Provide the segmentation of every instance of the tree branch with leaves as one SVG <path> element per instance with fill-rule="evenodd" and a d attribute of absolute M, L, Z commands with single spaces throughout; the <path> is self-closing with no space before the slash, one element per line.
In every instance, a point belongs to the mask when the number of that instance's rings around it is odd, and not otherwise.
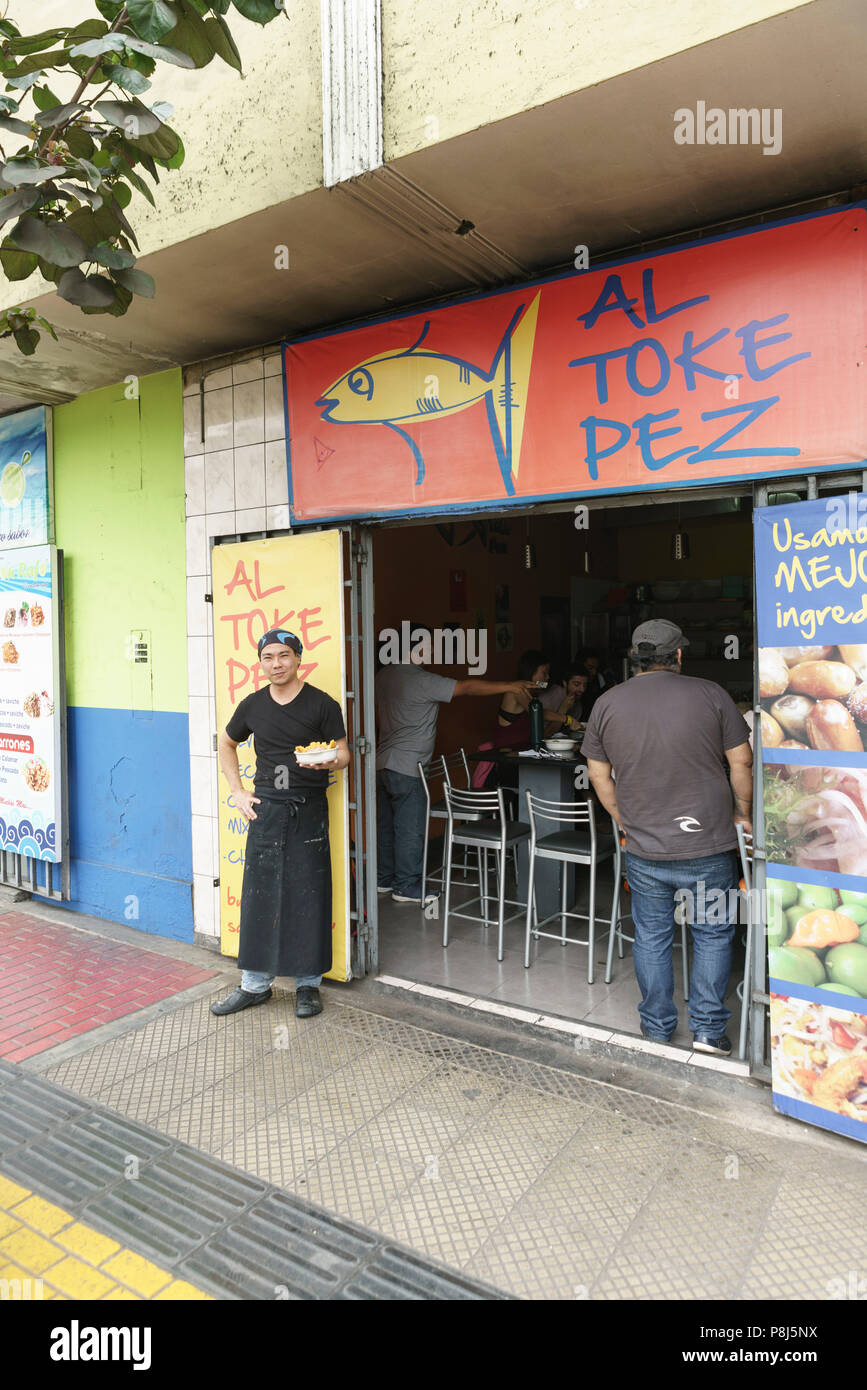
<path fill-rule="evenodd" d="M 282 0 L 94 0 L 99 17 L 25 36 L 11 19 L 0 18 L 0 77 L 5 78 L 5 95 L 0 96 L 0 230 L 0 266 L 8 281 L 22 281 L 38 270 L 60 297 L 88 314 L 125 315 L 135 295 L 154 297 L 154 279 L 135 267 L 139 245 L 125 211 L 135 191 L 156 206 L 150 183 L 159 184 L 159 169 L 178 169 L 185 158 L 181 136 L 167 124 L 174 111 L 166 102 L 144 100 L 159 62 L 187 69 L 203 68 L 217 57 L 241 73 L 241 58 L 225 17 L 231 9 L 263 26 L 284 13 Z M 37 350 L 41 327 L 57 339 L 53 326 L 29 307 L 0 312 L 0 338 L 13 338 L 20 352 L 30 356 Z"/>

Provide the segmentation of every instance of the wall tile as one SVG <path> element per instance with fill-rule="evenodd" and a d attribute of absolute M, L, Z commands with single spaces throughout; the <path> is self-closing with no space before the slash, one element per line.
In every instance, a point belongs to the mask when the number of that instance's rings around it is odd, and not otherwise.
<path fill-rule="evenodd" d="M 205 490 L 205 511 L 210 512 L 217 512 L 235 509 L 234 462 L 234 451 L 230 448 L 206 455 L 204 462 Z"/>
<path fill-rule="evenodd" d="M 236 511 L 231 511 L 208 513 L 206 520 L 207 535 L 210 543 L 216 538 L 223 537 L 234 537 L 238 532 L 236 517 Z"/>
<path fill-rule="evenodd" d="M 206 520 L 204 516 L 196 516 L 187 519 L 186 526 L 186 571 L 188 576 L 207 575 L 209 571 L 209 560 L 206 542 L 205 527 Z"/>
<path fill-rule="evenodd" d="M 232 386 L 232 365 L 228 364 L 222 367 L 213 367 L 206 363 L 203 367 L 205 388 L 206 392 L 225 388 Z"/>
<path fill-rule="evenodd" d="M 213 875 L 194 874 L 193 904 L 195 930 L 209 936 L 218 936 L 214 915 L 215 891 L 213 887 Z"/>
<path fill-rule="evenodd" d="M 266 528 L 269 530 L 278 530 L 289 529 L 290 525 L 289 509 L 288 504 L 277 506 L 270 506 L 266 508 Z"/>
<path fill-rule="evenodd" d="M 265 440 L 275 440 L 285 437 L 284 393 L 283 388 L 282 376 L 265 378 L 265 431 L 264 436 Z"/>
<path fill-rule="evenodd" d="M 184 433 L 184 456 L 202 453 L 204 448 L 201 435 L 201 404 L 198 389 L 194 395 L 184 396 L 183 405 Z"/>
<path fill-rule="evenodd" d="M 191 819 L 192 831 L 192 850 L 194 875 L 199 874 L 206 876 L 210 887 L 214 887 L 212 881 L 216 875 L 214 845 L 214 831 L 215 821 L 210 817 L 194 815 Z"/>
<path fill-rule="evenodd" d="M 212 656 L 207 638 L 202 636 L 188 638 L 188 693 L 190 697 L 210 697 L 212 681 L 210 675 Z"/>
<path fill-rule="evenodd" d="M 187 582 L 187 632 L 190 637 L 207 637 L 212 630 L 212 621 L 209 625 L 209 617 L 212 606 L 204 601 L 204 596 L 208 589 L 208 580 L 203 577 L 188 577 Z"/>
<path fill-rule="evenodd" d="M 211 756 L 192 755 L 190 759 L 191 785 L 191 811 L 193 816 L 199 815 L 209 817 L 213 816 L 217 809 L 216 791 L 213 766 L 215 760 Z"/>
<path fill-rule="evenodd" d="M 245 534 L 266 530 L 266 509 L 263 507 L 239 509 L 235 514 L 238 533 Z"/>
<path fill-rule="evenodd" d="M 232 371 L 232 377 L 233 385 L 238 385 L 261 379 L 264 374 L 264 362 L 262 356 L 239 363 L 233 364 Z"/>
<path fill-rule="evenodd" d="M 263 381 L 259 380 L 234 387 L 234 444 L 236 449 L 245 446 L 262 442 L 265 438 L 264 425 L 264 396 Z"/>
<path fill-rule="evenodd" d="M 227 387 L 219 390 L 205 391 L 205 432 L 204 453 L 210 453 L 233 448 L 233 388 Z"/>
<path fill-rule="evenodd" d="M 200 363 L 183 368 L 183 395 L 188 396 L 193 394 L 198 395 L 200 390 L 200 384 L 202 373 L 202 364 Z"/>
<path fill-rule="evenodd" d="M 264 373 L 265 377 L 278 376 L 282 376 L 282 353 L 278 352 L 270 356 L 267 356 L 264 361 Z"/>
<path fill-rule="evenodd" d="M 234 456 L 235 491 L 235 507 L 246 508 L 264 506 L 266 501 L 265 468 L 265 447 L 264 442 L 235 449 Z"/>
<path fill-rule="evenodd" d="M 197 697 L 189 696 L 189 738 L 191 755 L 208 757 L 213 753 L 211 707 L 211 700 L 207 697 Z"/>
<path fill-rule="evenodd" d="M 267 506 L 272 507 L 288 503 L 288 478 L 285 439 L 268 441 L 265 446 L 265 500 Z"/>
<path fill-rule="evenodd" d="M 185 476 L 186 512 L 187 516 L 202 514 L 206 511 L 205 498 L 204 469 L 204 454 L 197 454 L 186 457 L 185 462 Z"/>

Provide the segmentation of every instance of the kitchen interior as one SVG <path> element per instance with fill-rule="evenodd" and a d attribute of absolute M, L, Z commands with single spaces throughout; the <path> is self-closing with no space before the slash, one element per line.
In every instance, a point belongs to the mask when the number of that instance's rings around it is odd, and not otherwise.
<path fill-rule="evenodd" d="M 374 537 L 375 629 L 396 628 L 406 619 L 433 627 L 483 628 L 488 636 L 486 679 L 513 679 L 521 652 L 538 647 L 551 662 L 552 682 L 581 646 L 595 648 L 619 682 L 626 677 L 625 658 L 634 626 L 650 618 L 665 617 L 679 624 L 689 641 L 683 672 L 719 682 L 745 710 L 751 706 L 753 677 L 752 528 L 750 495 L 645 503 L 625 497 L 592 506 L 585 516 L 571 503 L 534 513 L 378 527 Z M 505 929 L 503 961 L 497 962 L 497 929 L 456 918 L 450 924 L 448 948 L 442 946 L 442 920 L 385 897 L 379 900 L 380 970 L 387 974 L 570 1019 L 637 1034 L 639 993 L 632 968 L 630 943 L 624 939 L 622 959 L 615 953 L 611 983 L 604 982 L 608 919 L 613 889 L 612 860 L 597 869 L 595 983 L 587 984 L 587 946 L 542 939 L 532 946 L 530 968 L 524 966 L 525 918 L 520 908 Z M 440 707 L 436 753 L 473 752 L 492 735 L 499 698 L 459 698 Z M 682 949 L 674 945 L 675 993 L 680 1018 L 672 1044 L 690 1046 L 684 999 Z M 743 931 L 738 929 L 728 1002 L 735 1034 L 741 1011 L 735 992 L 743 974 Z M 430 873 L 437 874 L 442 851 L 441 822 L 431 821 Z M 479 891 L 474 872 L 466 884 L 455 878 L 454 910 Z M 576 910 L 586 910 L 589 870 L 577 868 Z M 457 679 L 473 673 L 458 667 L 431 667 Z M 571 922 L 568 934 L 586 936 L 586 924 Z M 510 872 L 506 898 L 519 896 Z M 441 797 L 441 781 L 432 784 L 432 798 Z"/>

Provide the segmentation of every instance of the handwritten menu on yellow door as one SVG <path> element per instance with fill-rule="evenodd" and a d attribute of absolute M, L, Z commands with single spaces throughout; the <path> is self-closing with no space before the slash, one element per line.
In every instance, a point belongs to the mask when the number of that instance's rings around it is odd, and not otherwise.
<path fill-rule="evenodd" d="M 281 626 L 299 634 L 304 650 L 298 674 L 337 700 L 346 714 L 341 533 L 333 531 L 215 546 L 212 553 L 217 730 L 222 732 L 238 702 L 268 684 L 257 659 L 257 642 L 266 631 Z M 236 957 L 239 949 L 240 908 L 247 824 L 235 806 L 225 777 L 219 772 L 219 858 L 221 950 Z M 333 961 L 329 978 L 349 979 L 349 849 L 347 772 L 332 773 L 328 789 L 333 895 Z M 255 769 L 255 753 L 252 738 L 237 748 L 243 783 L 252 789 Z"/>

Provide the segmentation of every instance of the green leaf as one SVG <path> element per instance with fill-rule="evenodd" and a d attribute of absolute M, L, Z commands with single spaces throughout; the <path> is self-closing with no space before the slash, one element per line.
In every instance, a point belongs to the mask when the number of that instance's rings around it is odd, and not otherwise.
<path fill-rule="evenodd" d="M 8 38 L 17 38 L 20 32 L 12 21 L 4 19 L 0 21 L 0 34 Z"/>
<path fill-rule="evenodd" d="M 82 103 L 76 102 L 57 105 L 40 111 L 36 118 L 36 122 L 42 128 L 58 126 L 73 116 L 82 112 L 86 109 Z"/>
<path fill-rule="evenodd" d="M 65 272 L 64 267 L 58 266 L 40 257 L 38 260 L 38 268 L 40 273 L 45 280 L 55 284 Z"/>
<path fill-rule="evenodd" d="M 64 38 L 66 34 L 66 29 L 58 29 L 48 30 L 32 35 L 26 35 L 11 39 L 6 46 L 9 53 L 18 56 L 29 55 L 50 48 L 52 43 Z"/>
<path fill-rule="evenodd" d="M 78 166 L 82 171 L 87 182 L 91 189 L 95 191 L 101 187 L 102 181 L 102 175 L 99 169 L 85 157 L 78 158 Z"/>
<path fill-rule="evenodd" d="M 179 22 L 167 37 L 174 48 L 179 49 L 190 56 L 196 68 L 200 68 L 209 64 L 215 55 L 215 51 L 203 19 L 186 0 L 181 0 L 172 7 L 180 14 Z"/>
<path fill-rule="evenodd" d="M 83 57 L 92 58 L 108 52 L 122 52 L 124 45 L 124 38 L 117 34 L 107 34 L 99 38 L 89 40 L 70 48 L 70 57 L 74 59 Z"/>
<path fill-rule="evenodd" d="M 150 88 L 151 84 L 147 78 L 135 69 L 122 65 L 113 65 L 106 68 L 106 75 L 111 82 L 132 94 L 138 95 Z"/>
<path fill-rule="evenodd" d="M 32 97 L 38 110 L 43 110 L 60 104 L 59 98 L 54 95 L 48 87 L 34 87 L 32 93 Z"/>
<path fill-rule="evenodd" d="M 104 195 L 105 205 L 114 217 L 118 224 L 132 242 L 133 244 L 138 245 L 136 236 L 134 231 L 124 214 L 117 200 L 109 195 Z M 121 185 L 126 193 L 126 185 Z"/>
<path fill-rule="evenodd" d="M 67 184 L 59 184 L 58 187 L 63 193 L 68 195 L 80 202 L 86 202 L 91 208 L 98 209 L 103 205 L 103 197 L 84 185 L 69 183 Z"/>
<path fill-rule="evenodd" d="M 112 195 L 115 203 L 121 208 L 126 208 L 131 200 L 132 194 L 131 190 L 125 183 L 115 182 L 113 186 Z"/>
<path fill-rule="evenodd" d="M 118 236 L 119 224 L 110 209 L 105 204 L 99 210 L 81 209 L 67 217 L 66 224 L 90 247 Z"/>
<path fill-rule="evenodd" d="M 97 37 L 104 34 L 108 31 L 108 26 L 103 20 L 89 19 L 77 25 L 68 31 L 66 42 L 70 43 L 75 40 L 91 37 Z"/>
<path fill-rule="evenodd" d="M 124 131 L 129 140 L 138 140 L 161 130 L 162 122 L 140 102 L 99 101 L 95 107 L 107 122 Z"/>
<path fill-rule="evenodd" d="M 38 257 L 33 253 L 20 251 L 7 236 L 0 245 L 0 264 L 8 281 L 17 281 L 26 279 L 35 272 L 38 266 Z"/>
<path fill-rule="evenodd" d="M 12 335 L 20 351 L 25 355 L 29 356 L 34 354 L 40 338 L 40 334 L 34 328 L 18 329 Z"/>
<path fill-rule="evenodd" d="M 171 46 L 160 44 L 153 44 L 126 36 L 125 41 L 126 48 L 154 59 L 158 59 L 186 69 L 191 69 L 197 66 L 193 59 L 186 52 Z"/>
<path fill-rule="evenodd" d="M 36 321 L 45 329 L 55 341 L 58 341 L 58 336 L 50 322 L 45 319 L 41 315 L 37 315 Z"/>
<path fill-rule="evenodd" d="M 114 301 L 114 287 L 108 278 L 99 275 L 87 277 L 77 267 L 67 271 L 57 283 L 57 293 L 68 302 L 80 306 L 86 305 L 96 307 L 106 306 Z"/>
<path fill-rule="evenodd" d="M 156 206 L 155 200 L 150 189 L 143 179 L 131 169 L 126 169 L 121 176 L 125 179 L 145 197 L 152 206 Z"/>
<path fill-rule="evenodd" d="M 219 17 L 212 17 L 203 21 L 216 55 L 241 74 L 242 62 L 240 55 L 230 31 L 224 20 Z"/>
<path fill-rule="evenodd" d="M 43 71 L 38 71 L 31 74 L 14 78 L 7 78 L 7 86 L 11 86 L 22 93 L 24 93 L 30 88 L 36 85 L 44 75 Z"/>
<path fill-rule="evenodd" d="M 144 136 L 135 141 L 127 141 L 134 149 L 163 163 L 167 164 L 181 153 L 183 149 L 179 136 L 167 125 L 162 125 L 159 131 L 153 135 Z"/>
<path fill-rule="evenodd" d="M 21 63 L 16 66 L 14 78 L 9 79 L 9 85 L 18 86 L 21 78 L 48 68 L 55 68 L 63 65 L 68 61 L 70 49 L 63 48 L 25 58 Z"/>
<path fill-rule="evenodd" d="M 86 306 L 81 309 L 84 314 L 93 314 L 106 313 L 116 317 L 124 316 L 133 300 L 133 296 L 131 292 L 120 285 L 114 284 L 115 293 L 114 302 L 104 307 L 96 308 Z"/>
<path fill-rule="evenodd" d="M 37 204 L 40 200 L 40 194 L 36 188 L 23 188 L 18 191 L 10 193 L 0 199 L 0 226 L 14 217 L 19 217 Z"/>
<path fill-rule="evenodd" d="M 96 7 L 105 18 L 111 23 L 115 21 L 124 7 L 123 0 L 96 0 Z"/>
<path fill-rule="evenodd" d="M 107 241 L 91 248 L 90 253 L 91 259 L 104 267 L 115 270 L 127 270 L 133 267 L 136 259 L 132 252 L 123 249 L 112 245 Z"/>
<path fill-rule="evenodd" d="M 2 170 L 4 182 L 15 187 L 39 185 L 49 180 L 65 176 L 65 171 L 64 167 L 52 165 L 48 166 L 28 167 L 13 160 L 9 160 L 2 166 Z"/>
<path fill-rule="evenodd" d="M 16 118 L 3 114 L 0 117 L 0 132 L 12 134 L 23 135 L 31 139 L 33 138 L 32 127 L 30 124 Z"/>
<path fill-rule="evenodd" d="M 140 296 L 151 298 L 155 296 L 155 282 L 148 273 L 135 269 L 119 270 L 114 273 L 114 279 L 125 288 Z"/>
<path fill-rule="evenodd" d="M 264 26 L 272 21 L 283 11 L 275 5 L 274 0 L 232 0 L 235 9 L 245 18 Z"/>
<path fill-rule="evenodd" d="M 176 24 L 176 17 L 169 5 L 163 0 L 128 0 L 127 8 L 131 25 L 142 39 L 153 42 L 159 42 Z"/>
<path fill-rule="evenodd" d="M 10 234 L 12 241 L 19 249 L 34 252 L 55 265 L 71 267 L 79 265 L 87 256 L 87 246 L 79 235 L 66 224 L 55 222 L 45 222 L 34 216 L 24 216 L 18 221 Z"/>
<path fill-rule="evenodd" d="M 93 155 L 95 148 L 94 143 L 90 136 L 78 126 L 72 124 L 63 131 L 63 139 L 71 152 L 77 159 L 87 159 Z"/>

